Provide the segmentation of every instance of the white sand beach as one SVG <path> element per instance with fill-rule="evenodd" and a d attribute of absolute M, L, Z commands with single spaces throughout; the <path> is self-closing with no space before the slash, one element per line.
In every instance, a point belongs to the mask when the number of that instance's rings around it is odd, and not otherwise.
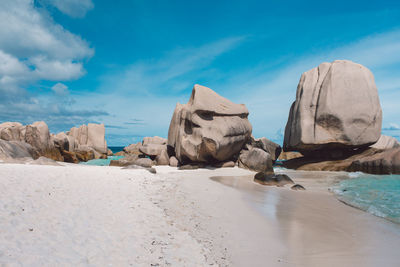
<path fill-rule="evenodd" d="M 311 177 L 305 173 L 290 171 L 291 178 L 307 187 L 307 191 L 294 191 L 287 188 L 266 187 L 252 182 L 250 176 L 253 172 L 235 168 L 209 170 L 205 169 L 181 171 L 171 167 L 156 167 L 158 174 L 152 174 L 145 170 L 122 169 L 118 167 L 87 166 L 67 164 L 63 166 L 46 166 L 11 164 L 0 164 L 0 265 L 5 266 L 220 266 L 397 266 L 400 261 L 398 250 L 400 243 L 400 226 L 341 203 L 326 189 L 330 179 Z M 213 176 L 225 177 L 209 179 Z"/>

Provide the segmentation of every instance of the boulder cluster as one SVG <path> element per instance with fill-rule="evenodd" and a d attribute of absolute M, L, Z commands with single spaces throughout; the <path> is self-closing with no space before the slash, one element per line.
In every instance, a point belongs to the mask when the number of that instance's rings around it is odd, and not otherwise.
<path fill-rule="evenodd" d="M 291 106 L 284 136 L 283 151 L 280 146 L 264 137 L 257 139 L 252 136 L 252 126 L 248 120 L 249 112 L 244 104 L 236 104 L 218 94 L 209 88 L 199 85 L 194 86 L 188 103 L 176 105 L 170 124 L 167 139 L 157 136 L 144 138 L 141 142 L 129 145 L 115 155 L 124 155 L 123 159 L 110 161 L 112 166 L 151 168 L 155 165 L 167 165 L 184 169 L 193 169 L 204 166 L 223 167 L 232 167 L 237 166 L 258 172 L 255 179 L 262 184 L 282 184 L 285 177 L 274 174 L 272 165 L 278 160 L 283 161 L 284 167 L 303 170 L 360 171 L 372 173 L 400 173 L 400 142 L 395 138 L 381 135 L 382 113 L 377 89 L 372 72 L 362 65 L 346 60 L 338 60 L 331 63 L 324 63 L 302 74 L 297 88 L 296 99 Z M 37 122 L 25 126 L 16 122 L 0 123 L 0 158 L 34 158 L 44 157 L 58 161 L 75 162 L 105 158 L 113 153 L 107 148 L 104 125 L 94 124 L 83 125 L 78 128 L 74 127 L 66 133 L 51 134 L 45 122 Z"/>
<path fill-rule="evenodd" d="M 241 167 L 256 171 L 273 172 L 272 164 L 279 156 L 281 149 L 279 145 L 265 138 L 255 139 L 252 135 L 252 127 L 248 119 L 249 113 L 245 105 L 234 103 L 218 94 L 209 88 L 199 85 L 195 85 L 189 100 L 187 104 L 177 104 L 172 117 L 168 133 L 168 139 L 157 137 L 145 137 L 142 142 L 129 145 L 121 152 L 115 155 L 124 155 L 125 158 L 115 161 L 111 161 L 111 165 L 118 166 L 125 166 L 133 164 L 140 165 L 145 161 L 147 165 L 168 165 L 185 169 L 193 169 L 207 165 L 217 167 L 233 167 L 237 164 Z"/>
<path fill-rule="evenodd" d="M 36 122 L 29 125 L 23 125 L 17 122 L 7 122 L 0 124 L 0 159 L 37 159 L 40 157 L 45 157 L 57 161 L 62 161 L 76 163 L 93 159 L 107 157 L 107 145 L 105 139 L 105 129 L 103 124 L 93 124 L 83 125 L 78 128 L 73 128 L 67 133 L 62 132 L 55 135 L 50 133 L 47 124 L 42 121 Z"/>

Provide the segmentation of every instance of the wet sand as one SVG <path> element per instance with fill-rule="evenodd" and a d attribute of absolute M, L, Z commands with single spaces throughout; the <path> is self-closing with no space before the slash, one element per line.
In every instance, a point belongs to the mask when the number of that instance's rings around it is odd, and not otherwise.
<path fill-rule="evenodd" d="M 286 170 L 277 172 L 288 174 L 295 182 L 307 187 L 307 191 L 293 191 L 288 188 L 266 187 L 253 182 L 252 176 L 212 177 L 212 180 L 235 189 L 239 191 L 245 201 L 264 217 L 266 223 L 265 227 L 270 227 L 276 230 L 279 240 L 284 249 L 280 262 L 285 265 L 294 266 L 399 266 L 400 260 L 398 249 L 400 242 L 400 225 L 395 224 L 367 213 L 348 206 L 338 201 L 328 190 L 329 186 L 345 178 L 347 174 L 338 172 L 311 172 Z"/>

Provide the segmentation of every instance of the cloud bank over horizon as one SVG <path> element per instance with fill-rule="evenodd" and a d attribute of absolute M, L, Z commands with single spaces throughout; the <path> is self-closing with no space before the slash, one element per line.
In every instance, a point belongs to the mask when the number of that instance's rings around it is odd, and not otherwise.
<path fill-rule="evenodd" d="M 340 10 L 340 0 L 336 9 L 301 10 L 301 6 L 282 11 L 280 6 L 269 6 L 257 8 L 243 7 L 236 3 L 230 5 L 207 3 L 182 5 L 176 10 L 178 4 L 169 6 L 159 3 L 115 3 L 112 7 L 106 1 L 76 0 L 16 0 L 0 2 L 0 121 L 19 121 L 23 123 L 44 120 L 53 132 L 64 131 L 81 124 L 92 122 L 105 124 L 109 145 L 126 145 L 140 140 L 144 136 L 157 135 L 166 137 L 171 116 L 177 102 L 184 103 L 188 101 L 193 85 L 197 83 L 209 87 L 234 102 L 246 104 L 250 112 L 250 119 L 255 137 L 264 136 L 281 143 L 290 106 L 295 98 L 297 84 L 302 73 L 323 63 L 339 59 L 347 59 L 364 65 L 374 73 L 384 115 L 383 133 L 400 138 L 399 102 L 400 98 L 400 32 L 400 4 L 391 8 L 383 3 L 365 10 L 350 6 L 345 10 Z M 353 21 L 363 22 L 358 27 Z M 232 12 L 221 13 L 221 9 Z"/>

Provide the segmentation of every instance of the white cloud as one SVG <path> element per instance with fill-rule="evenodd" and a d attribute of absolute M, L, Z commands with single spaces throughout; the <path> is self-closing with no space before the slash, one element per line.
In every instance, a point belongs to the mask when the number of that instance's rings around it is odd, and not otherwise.
<path fill-rule="evenodd" d="M 43 80 L 57 81 L 58 80 L 64 80 L 64 81 L 76 79 L 82 76 L 85 72 L 83 66 L 81 62 L 73 62 L 70 60 L 52 60 L 47 58 L 43 56 L 38 56 L 31 59 L 30 61 L 35 67 L 34 73 L 37 78 Z"/>
<path fill-rule="evenodd" d="M 68 87 L 65 85 L 61 83 L 58 83 L 56 84 L 51 88 L 53 92 L 57 95 L 64 96 L 69 94 Z"/>
<path fill-rule="evenodd" d="M 94 4 L 93 4 L 92 0 L 42 0 L 54 6 L 60 11 L 65 14 L 71 16 L 71 17 L 80 18 L 84 17 L 88 11 L 94 8 Z"/>
<path fill-rule="evenodd" d="M 11 1 L 0 1 L 0 121 L 19 121 L 25 123 L 30 123 L 35 120 L 44 120 L 51 125 L 76 125 L 76 123 L 86 123 L 96 117 L 108 115 L 101 108 L 89 110 L 82 110 L 82 106 L 72 110 L 74 100 L 68 93 L 68 89 L 63 83 L 58 83 L 51 88 L 53 94 L 46 94 L 36 95 L 27 89 L 34 86 L 38 92 L 37 83 L 41 81 L 67 81 L 76 79 L 84 75 L 83 61 L 92 56 L 95 51 L 82 38 L 68 31 L 54 21 L 46 9 L 37 7 L 33 0 L 13 0 Z M 71 1 L 60 1 L 59 5 L 66 4 Z M 76 3 L 80 2 L 84 3 L 89 1 L 72 1 Z"/>
<path fill-rule="evenodd" d="M 29 0 L 15 0 L 11 1 L 1 1 L 0 8 L 0 90 L 7 90 L 8 91 L 29 85 L 39 80 L 67 80 L 76 79 L 82 76 L 85 72 L 81 60 L 93 56 L 93 50 L 87 43 L 78 36 L 73 34 L 66 30 L 60 25 L 56 24 L 45 10 L 40 10 L 35 7 L 33 1 Z"/>

